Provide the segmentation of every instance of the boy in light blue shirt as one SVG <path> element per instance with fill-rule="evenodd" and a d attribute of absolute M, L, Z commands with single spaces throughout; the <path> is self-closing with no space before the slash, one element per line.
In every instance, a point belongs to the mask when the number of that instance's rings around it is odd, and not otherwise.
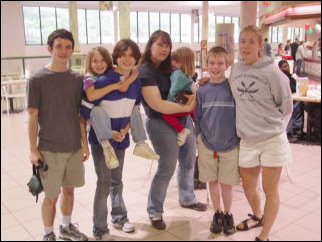
<path fill-rule="evenodd" d="M 225 76 L 225 72 L 228 67 L 228 54 L 224 48 L 217 46 L 211 49 L 208 53 L 207 60 L 207 66 L 210 77 L 210 81 L 198 88 L 197 93 L 197 106 L 195 116 L 196 131 L 198 146 L 198 157 L 199 179 L 204 182 L 209 182 L 209 187 L 214 210 L 213 221 L 210 228 L 211 232 L 216 233 L 221 233 L 222 231 L 227 235 L 233 234 L 235 230 L 233 215 L 231 214 L 232 194 L 232 185 L 238 185 L 240 179 L 238 170 L 239 138 L 236 133 L 235 104 L 228 80 Z M 224 213 L 221 209 L 220 204 L 220 187 L 222 191 L 222 197 L 224 205 Z"/>

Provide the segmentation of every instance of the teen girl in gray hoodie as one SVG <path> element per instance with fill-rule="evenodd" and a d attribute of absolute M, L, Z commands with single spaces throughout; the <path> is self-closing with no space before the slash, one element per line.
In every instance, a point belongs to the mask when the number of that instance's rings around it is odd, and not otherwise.
<path fill-rule="evenodd" d="M 279 207 L 278 183 L 283 165 L 291 160 L 291 155 L 290 146 L 287 139 L 286 130 L 287 125 L 292 112 L 292 96 L 287 77 L 280 71 L 272 58 L 266 56 L 262 58 L 261 53 L 263 45 L 263 38 L 260 30 L 254 26 L 247 26 L 241 31 L 239 39 L 239 52 L 243 60 L 235 64 L 232 68 L 230 79 L 230 84 L 236 105 L 236 124 L 237 134 L 240 138 L 239 168 L 245 194 L 254 214 L 242 222 L 237 226 L 237 230 L 245 231 L 255 227 L 263 226 L 261 233 L 255 240 L 267 240 L 269 233 L 277 215 Z M 266 196 L 264 215 L 262 215 L 260 195 L 257 189 L 258 181 L 262 169 L 262 184 L 264 192 Z"/>

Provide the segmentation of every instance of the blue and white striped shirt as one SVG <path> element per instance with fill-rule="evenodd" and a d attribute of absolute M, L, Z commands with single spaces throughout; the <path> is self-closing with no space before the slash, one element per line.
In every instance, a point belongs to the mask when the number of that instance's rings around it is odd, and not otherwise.
<path fill-rule="evenodd" d="M 139 105 L 141 101 L 141 82 L 138 77 L 129 87 L 126 92 L 121 92 L 116 90 L 109 93 L 100 99 L 99 99 L 101 107 L 106 110 L 111 120 L 111 126 L 112 130 L 119 131 L 125 128 L 128 123 L 130 122 L 130 118 L 134 105 Z M 113 70 L 109 70 L 97 79 L 97 80 L 94 84 L 95 89 L 102 88 L 106 86 L 120 81 L 121 75 Z M 129 134 L 127 134 L 125 138 L 122 142 L 112 142 L 113 149 L 124 149 L 128 148 L 130 143 L 129 138 Z M 99 143 L 92 127 L 89 134 L 89 143 L 98 145 Z"/>

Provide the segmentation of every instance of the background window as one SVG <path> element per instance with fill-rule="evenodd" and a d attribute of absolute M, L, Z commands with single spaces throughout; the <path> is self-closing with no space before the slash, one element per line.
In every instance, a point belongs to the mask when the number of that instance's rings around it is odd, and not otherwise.
<path fill-rule="evenodd" d="M 150 13 L 152 12 L 149 13 L 150 19 L 150 35 L 157 30 L 161 29 L 160 28 L 159 24 L 160 20 L 159 17 L 159 13 Z"/>
<path fill-rule="evenodd" d="M 67 8 L 56 8 L 57 22 L 57 29 L 59 29 L 63 28 L 67 30 L 71 29 L 70 28 L 69 23 L 69 12 Z"/>
<path fill-rule="evenodd" d="M 114 43 L 114 29 L 113 12 L 111 11 L 107 11 L 103 10 L 105 11 L 100 11 L 101 23 L 101 37 L 102 43 Z"/>
<path fill-rule="evenodd" d="M 170 32 L 171 38 L 173 43 L 178 42 L 180 42 L 180 18 L 179 14 L 171 14 L 171 34 Z"/>
<path fill-rule="evenodd" d="M 39 11 L 39 7 L 31 7 L 23 6 L 24 22 L 25 38 L 27 46 L 28 45 L 41 44 L 40 24 Z"/>
<path fill-rule="evenodd" d="M 240 27 L 239 24 L 239 17 L 233 17 L 232 19 L 232 23 L 234 23 L 234 42 L 237 43 L 238 43 Z"/>
<path fill-rule="evenodd" d="M 170 14 L 168 13 L 160 13 L 160 19 L 161 19 L 160 24 L 160 26 L 161 24 L 160 29 L 170 34 Z"/>
<path fill-rule="evenodd" d="M 232 22 L 231 17 L 224 17 L 224 22 L 227 23 L 231 23 Z"/>
<path fill-rule="evenodd" d="M 216 16 L 216 22 L 217 24 L 221 24 L 224 23 L 224 17 L 222 16 Z"/>
<path fill-rule="evenodd" d="M 87 26 L 88 40 L 88 44 L 98 44 L 101 42 L 100 37 L 99 15 L 99 11 L 97 10 L 86 10 L 87 18 Z"/>
<path fill-rule="evenodd" d="M 148 17 L 148 13 L 146 12 L 138 12 L 138 22 L 139 30 L 138 28 L 139 36 L 139 43 L 147 43 L 147 42 L 149 38 L 149 26 L 148 22 L 149 18 Z"/>
<path fill-rule="evenodd" d="M 208 26 L 208 41 L 211 42 L 215 43 L 215 39 L 216 27 L 216 17 L 212 14 L 210 14 L 208 18 L 209 21 Z"/>
<path fill-rule="evenodd" d="M 181 42 L 184 43 L 191 43 L 191 15 L 185 14 L 181 14 Z"/>
<path fill-rule="evenodd" d="M 279 43 L 283 43 L 283 28 L 282 27 L 278 27 L 278 38 L 277 42 Z"/>
<path fill-rule="evenodd" d="M 198 16 L 198 22 L 194 23 L 193 24 L 194 32 L 193 41 L 196 43 L 200 42 L 199 39 L 199 20 L 200 16 Z"/>
<path fill-rule="evenodd" d="M 40 7 L 41 22 L 42 42 L 44 44 L 48 43 L 47 42 L 48 37 L 55 29 L 56 31 L 56 23 L 55 8 L 44 7 Z"/>
<path fill-rule="evenodd" d="M 132 40 L 138 43 L 137 28 L 137 12 L 130 12 L 130 29 L 131 33 L 130 35 Z"/>
<path fill-rule="evenodd" d="M 79 9 L 77 10 L 78 18 L 78 31 L 79 43 L 82 44 L 87 44 L 87 37 L 86 22 L 85 9 Z"/>

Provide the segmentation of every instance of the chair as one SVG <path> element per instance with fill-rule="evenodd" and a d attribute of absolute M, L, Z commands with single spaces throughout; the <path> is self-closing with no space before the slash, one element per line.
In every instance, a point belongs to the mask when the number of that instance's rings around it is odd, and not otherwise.
<path fill-rule="evenodd" d="M 7 82 L 6 84 L 1 86 L 1 108 L 3 102 L 6 101 L 6 105 L 7 115 L 9 115 L 9 100 L 10 102 L 10 107 L 13 108 L 13 99 L 15 98 L 19 98 L 22 109 L 26 109 L 26 102 L 25 101 L 27 97 L 27 80 L 12 80 Z"/>

